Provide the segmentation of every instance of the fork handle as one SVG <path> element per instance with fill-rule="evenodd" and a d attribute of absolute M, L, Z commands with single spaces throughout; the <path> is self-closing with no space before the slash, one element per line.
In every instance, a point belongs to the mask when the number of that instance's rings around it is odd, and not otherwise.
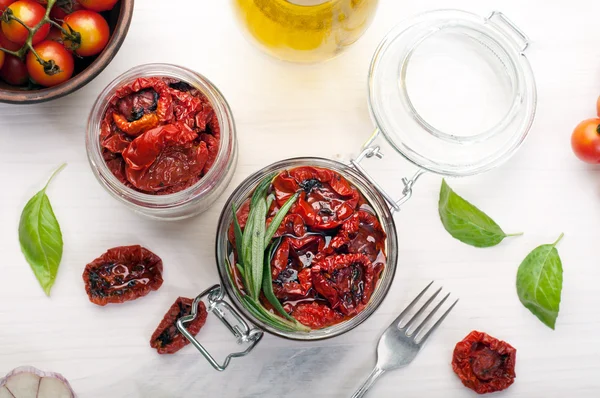
<path fill-rule="evenodd" d="M 353 394 L 351 398 L 359 398 L 363 397 L 370 388 L 375 382 L 384 372 L 384 370 L 376 366 L 368 377 L 358 390 Z"/>

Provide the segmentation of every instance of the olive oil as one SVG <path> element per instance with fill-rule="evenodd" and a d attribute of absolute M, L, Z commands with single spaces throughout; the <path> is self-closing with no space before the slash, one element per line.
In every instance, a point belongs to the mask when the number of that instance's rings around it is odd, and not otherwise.
<path fill-rule="evenodd" d="M 331 58 L 356 41 L 365 32 L 373 17 L 379 0 L 232 0 L 237 16 L 249 36 L 264 50 L 271 55 L 280 59 L 295 62 L 317 62 Z"/>

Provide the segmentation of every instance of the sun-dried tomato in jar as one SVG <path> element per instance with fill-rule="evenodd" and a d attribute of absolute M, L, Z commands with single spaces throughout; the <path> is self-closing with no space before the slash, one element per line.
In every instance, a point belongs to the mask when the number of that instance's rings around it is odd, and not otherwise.
<path fill-rule="evenodd" d="M 197 183 L 211 168 L 218 154 L 220 142 L 220 127 L 214 110 L 207 98 L 198 90 L 185 82 L 167 77 L 140 77 L 127 84 L 120 87 L 109 101 L 109 105 L 104 114 L 99 137 L 103 157 L 108 167 L 121 183 L 143 193 L 155 195 L 162 195 L 176 193 Z"/>
<path fill-rule="evenodd" d="M 490 336 L 488 334 L 477 331 L 473 331 L 456 345 L 453 355 L 452 368 L 465 386 L 480 394 L 490 393 L 506 389 L 514 382 L 515 376 L 516 349 L 507 343 Z"/>
<path fill-rule="evenodd" d="M 159 289 L 163 282 L 162 276 L 163 264 L 161 259 L 150 251 L 138 245 L 118 247 L 110 249 L 92 262 L 86 265 L 83 276 L 86 291 L 91 302 L 98 305 L 103 306 L 109 303 L 121 303 L 142 297 L 154 290 Z"/>
<path fill-rule="evenodd" d="M 272 290 L 258 296 L 262 305 L 275 313 L 283 311 L 303 325 L 313 329 L 322 329 L 352 318 L 365 309 L 374 293 L 386 263 L 386 235 L 375 212 L 361 192 L 339 173 L 328 168 L 309 166 L 302 166 L 281 171 L 273 177 L 265 193 L 271 204 L 266 213 L 266 225 L 270 226 L 278 213 L 288 200 L 298 194 L 285 216 L 280 216 L 281 223 L 277 227 L 270 242 L 266 242 L 268 257 L 266 261 L 270 265 Z M 243 235 L 252 213 L 252 201 L 248 198 L 237 210 L 236 216 Z M 233 224 L 229 229 L 228 234 L 233 262 L 241 262 L 237 251 Z M 248 283 L 239 267 L 231 267 L 237 286 L 243 292 Z M 273 300 L 279 300 L 279 310 L 274 310 Z"/>
<path fill-rule="evenodd" d="M 179 297 L 169 309 L 152 335 L 150 342 L 150 346 L 156 349 L 159 354 L 172 354 L 178 351 L 190 342 L 179 331 L 176 326 L 176 322 L 180 318 L 191 314 L 192 310 L 193 300 L 189 298 Z M 203 302 L 199 302 L 196 318 L 186 326 L 187 330 L 193 335 L 197 334 L 205 323 L 207 318 L 207 311 Z"/>

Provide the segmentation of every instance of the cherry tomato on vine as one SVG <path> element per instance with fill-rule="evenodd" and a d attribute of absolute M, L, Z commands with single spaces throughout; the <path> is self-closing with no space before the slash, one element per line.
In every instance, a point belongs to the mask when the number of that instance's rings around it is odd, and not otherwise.
<path fill-rule="evenodd" d="M 98 12 L 111 10 L 119 0 L 79 0 L 80 4 L 87 9 Z"/>
<path fill-rule="evenodd" d="M 58 42 L 62 44 L 62 33 L 58 28 L 53 26 L 47 36 L 46 39 L 47 40 Z"/>
<path fill-rule="evenodd" d="M 72 76 L 74 69 L 74 62 L 72 54 L 61 44 L 53 41 L 44 41 L 33 47 L 36 53 L 45 61 L 52 61 L 57 65 L 60 70 L 59 72 L 51 75 L 47 74 L 43 65 L 39 63 L 33 52 L 29 52 L 26 59 L 27 69 L 32 79 L 37 83 L 43 86 L 48 87 L 54 86 L 62 83 L 68 80 Z"/>
<path fill-rule="evenodd" d="M 19 58 L 9 54 L 6 54 L 3 66 L 0 70 L 0 78 L 9 84 L 17 86 L 25 85 L 29 79 L 29 75 L 25 63 Z"/>
<path fill-rule="evenodd" d="M 582 161 L 593 164 L 597 164 L 600 163 L 600 118 L 586 119 L 576 127 L 573 133 L 571 140 L 572 147 L 574 152 Z"/>
<path fill-rule="evenodd" d="M 66 48 L 74 50 L 79 56 L 91 56 L 100 53 L 106 46 L 110 36 L 110 32 L 108 24 L 104 18 L 97 12 L 86 10 L 80 10 L 66 16 L 62 25 L 63 29 L 69 32 L 73 31 L 79 34 L 79 42 L 68 40 L 67 36 L 63 33 L 64 44 Z"/>
<path fill-rule="evenodd" d="M 57 22 L 62 22 L 67 15 L 75 11 L 83 9 L 83 7 L 77 2 L 73 1 L 73 2 L 69 9 L 58 5 L 55 5 L 52 9 L 50 13 L 50 18 Z"/>
<path fill-rule="evenodd" d="M 19 44 L 12 42 L 5 37 L 1 30 L 0 31 L 0 46 L 5 49 L 13 51 L 17 51 L 22 47 Z"/>
<path fill-rule="evenodd" d="M 16 1 L 17 0 L 0 0 L 0 11 L 4 11 L 8 6 Z"/>
<path fill-rule="evenodd" d="M 12 12 L 14 16 L 18 18 L 31 28 L 34 27 L 44 18 L 46 10 L 44 6 L 30 0 L 20 0 L 13 3 L 8 7 Z M 7 22 L 2 21 L 1 26 L 2 30 L 6 37 L 11 41 L 23 45 L 26 41 L 30 32 L 16 20 L 11 20 Z M 40 27 L 33 37 L 32 44 L 34 45 L 42 41 L 47 35 L 51 26 L 47 23 Z"/>

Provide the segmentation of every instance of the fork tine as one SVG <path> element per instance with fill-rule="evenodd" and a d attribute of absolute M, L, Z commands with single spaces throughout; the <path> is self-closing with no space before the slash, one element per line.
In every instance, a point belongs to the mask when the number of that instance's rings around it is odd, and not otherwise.
<path fill-rule="evenodd" d="M 447 299 L 449 297 L 450 293 L 448 293 L 425 318 L 420 324 L 412 333 L 413 336 L 417 336 L 418 334 L 424 327 L 427 323 L 439 309 Z"/>
<path fill-rule="evenodd" d="M 412 317 L 406 324 L 403 328 L 408 329 L 424 311 L 433 301 L 441 291 L 443 287 L 440 287 L 424 304 Z M 434 310 L 434 312 L 437 308 L 437 306 Z"/>
<path fill-rule="evenodd" d="M 418 344 L 423 344 L 430 336 L 439 326 L 443 321 L 458 302 L 458 298 L 448 309 L 440 318 L 431 328 L 419 341 Z"/>
<path fill-rule="evenodd" d="M 391 326 L 396 326 L 396 328 L 402 319 L 414 306 L 425 293 L 428 289 L 433 283 L 433 281 L 426 286 L 410 304 L 404 309 L 392 323 Z"/>

